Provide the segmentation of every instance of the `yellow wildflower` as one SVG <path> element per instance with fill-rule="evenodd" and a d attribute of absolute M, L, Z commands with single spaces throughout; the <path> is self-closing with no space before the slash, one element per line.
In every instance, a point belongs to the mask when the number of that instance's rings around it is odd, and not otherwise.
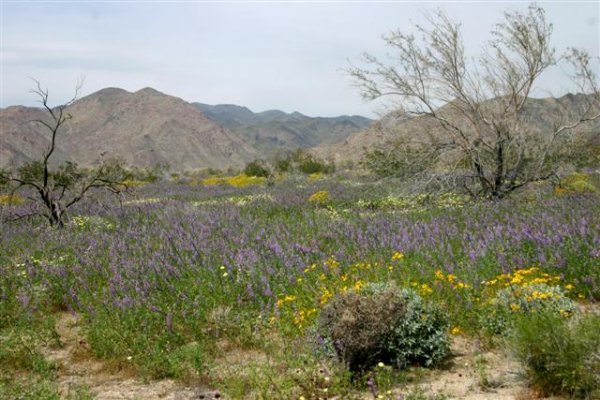
<path fill-rule="evenodd" d="M 564 318 L 570 317 L 571 313 L 570 312 L 563 309 L 560 309 L 559 312 L 561 316 L 566 317 Z"/>
<path fill-rule="evenodd" d="M 323 204 L 328 203 L 331 199 L 329 192 L 322 190 L 323 191 L 318 191 L 314 193 L 308 198 L 308 202 L 315 204 Z"/>
<path fill-rule="evenodd" d="M 339 267 L 339 262 L 334 258 L 336 257 L 331 256 L 325 261 L 324 265 L 330 268 L 330 269 L 334 269 L 338 267 Z"/>
<path fill-rule="evenodd" d="M 420 285 L 419 291 L 421 295 L 425 296 L 430 294 L 433 293 L 433 289 L 428 285 L 425 283 L 424 283 Z"/>

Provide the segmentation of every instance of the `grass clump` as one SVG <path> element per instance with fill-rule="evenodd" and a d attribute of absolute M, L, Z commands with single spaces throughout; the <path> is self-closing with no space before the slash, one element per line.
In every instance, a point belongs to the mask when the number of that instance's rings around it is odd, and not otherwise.
<path fill-rule="evenodd" d="M 393 284 L 375 284 L 371 283 L 358 290 L 353 290 L 336 295 L 323 309 L 318 322 L 318 331 L 322 338 L 333 346 L 338 357 L 347 364 L 351 372 L 362 372 L 381 362 L 404 368 L 412 364 L 432 366 L 439 362 L 448 354 L 449 346 L 447 334 L 448 323 L 437 309 L 424 303 L 419 295 L 412 290 L 399 288 Z"/>
<path fill-rule="evenodd" d="M 566 320 L 555 314 L 546 312 L 529 315 L 518 320 L 510 338 L 510 342 L 517 357 L 522 362 L 533 385 L 548 395 L 553 394 L 565 394 L 580 398 L 596 398 L 600 393 L 600 315 L 588 315 L 570 320 Z"/>

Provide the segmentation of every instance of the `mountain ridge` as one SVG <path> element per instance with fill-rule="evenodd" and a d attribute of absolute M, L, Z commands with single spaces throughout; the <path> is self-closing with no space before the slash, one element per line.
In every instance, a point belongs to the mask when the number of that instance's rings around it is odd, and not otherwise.
<path fill-rule="evenodd" d="M 423 116 L 409 116 L 398 111 L 392 111 L 373 123 L 366 129 L 354 134 L 335 146 L 324 144 L 317 146 L 310 150 L 317 156 L 334 160 L 335 162 L 356 161 L 360 160 L 366 151 L 378 147 L 391 145 L 395 142 L 409 142 L 417 138 L 425 144 L 437 141 L 443 136 L 436 122 Z M 585 97 L 590 95 L 569 93 L 560 97 L 534 98 L 528 98 L 525 107 L 524 118 L 527 122 L 527 129 L 537 133 L 550 129 L 564 117 L 574 118 L 585 107 L 586 101 Z M 585 135 L 584 140 L 591 144 L 600 143 L 600 118 L 576 129 Z M 450 108 L 447 104 L 439 108 L 438 112 L 448 112 Z"/>
<path fill-rule="evenodd" d="M 308 149 L 324 143 L 333 144 L 339 143 L 351 135 L 368 127 L 373 121 L 365 117 L 354 115 L 350 116 L 346 115 L 331 117 L 309 117 L 297 111 L 287 113 L 280 110 L 268 110 L 256 113 L 245 107 L 232 104 L 225 104 L 211 105 L 203 103 L 191 103 L 197 107 L 210 119 L 222 125 L 239 136 L 244 138 L 266 158 L 272 155 L 276 151 L 301 149 Z"/>
<path fill-rule="evenodd" d="M 103 160 L 102 154 L 119 159 L 127 166 L 144 168 L 166 163 L 172 170 L 181 171 L 214 168 L 241 167 L 255 158 L 266 158 L 281 150 L 313 147 L 322 143 L 336 143 L 369 125 L 372 121 L 362 116 L 309 117 L 299 112 L 287 113 L 280 110 L 271 110 L 255 113 L 246 107 L 233 104 L 211 106 L 203 103 L 190 103 L 178 97 L 168 95 L 148 86 L 132 92 L 116 87 L 106 87 L 76 100 L 66 111 L 73 116 L 61 129 L 54 158 L 55 163 L 70 160 L 84 167 L 92 167 Z M 33 159 L 38 159 L 49 144 L 49 132 L 32 120 L 46 120 L 48 116 L 43 108 L 16 105 L 0 109 L 0 167 L 14 167 Z"/>
<path fill-rule="evenodd" d="M 128 166 L 147 168 L 159 164 L 165 164 L 178 171 L 208 168 L 240 167 L 256 157 L 256 152 L 244 141 L 218 124 L 210 120 L 196 108 L 179 98 L 167 95 L 151 88 L 131 92 L 118 88 L 105 88 L 75 101 L 66 111 L 73 116 L 64 126 L 57 143 L 57 153 L 85 167 L 97 165 L 102 159 L 102 154 L 120 159 Z M 3 109 L 0 118 L 2 129 L 0 140 L 0 167 L 15 166 L 39 156 L 49 133 L 40 125 L 29 121 L 47 118 L 42 109 L 21 106 L 18 113 L 11 109 Z"/>

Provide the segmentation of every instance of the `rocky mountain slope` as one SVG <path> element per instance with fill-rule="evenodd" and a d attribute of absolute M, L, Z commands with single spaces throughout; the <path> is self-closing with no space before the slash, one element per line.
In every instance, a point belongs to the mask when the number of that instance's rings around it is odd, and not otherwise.
<path fill-rule="evenodd" d="M 19 106 L 15 106 L 0 110 L 0 168 L 13 165 L 19 165 L 32 158 L 38 159 L 48 147 L 50 143 L 48 135 L 43 134 L 39 124 L 33 121 L 39 119 L 44 120 L 46 116 L 41 109 L 31 108 Z M 62 149 L 57 149 L 53 159 L 57 162 L 61 162 L 67 159 L 67 156 Z"/>
<path fill-rule="evenodd" d="M 256 151 L 238 136 L 210 120 L 195 107 L 181 99 L 166 95 L 150 88 L 131 93 L 118 88 L 106 88 L 76 101 L 67 111 L 73 116 L 60 133 L 57 155 L 64 159 L 68 154 L 69 159 L 83 166 L 92 166 L 98 164 L 102 157 L 118 157 L 128 166 L 149 167 L 159 164 L 167 164 L 174 170 L 191 170 L 209 167 L 220 168 L 243 165 L 257 156 Z M 9 107 L 0 113 L 0 166 L 13 166 L 31 158 L 36 158 L 47 145 L 48 132 L 31 120 L 47 118 L 41 109 L 22 107 Z"/>
<path fill-rule="evenodd" d="M 247 141 L 266 159 L 276 151 L 311 148 L 320 145 L 335 145 L 343 141 L 353 134 L 363 130 L 371 124 L 372 120 L 359 116 L 319 117 L 309 117 L 298 112 L 288 113 L 277 110 L 272 110 L 256 113 L 245 107 L 227 104 L 219 105 L 211 105 L 199 103 L 192 103 L 197 107 L 210 119 L 222 125 L 232 132 Z"/>
<path fill-rule="evenodd" d="M 366 150 L 379 146 L 385 146 L 394 142 L 412 142 L 417 141 L 424 144 L 433 143 L 446 140 L 447 138 L 440 129 L 438 123 L 425 117 L 412 117 L 396 112 L 391 112 L 372 124 L 366 129 L 352 135 L 339 144 L 333 145 L 325 144 L 316 146 L 312 151 L 317 155 L 324 158 L 331 158 L 337 162 L 361 160 Z M 586 96 L 581 94 L 569 94 L 559 98 L 528 99 L 523 120 L 529 132 L 537 134 L 546 131 L 551 132 L 555 125 L 574 120 L 586 103 Z M 600 118 L 592 122 L 582 125 L 579 129 L 585 140 L 593 144 L 600 144 Z M 450 107 L 445 106 L 439 111 L 451 113 Z"/>

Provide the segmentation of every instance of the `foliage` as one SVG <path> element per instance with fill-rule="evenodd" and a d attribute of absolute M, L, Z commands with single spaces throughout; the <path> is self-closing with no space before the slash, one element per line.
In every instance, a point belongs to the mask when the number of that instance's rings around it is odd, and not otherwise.
<path fill-rule="evenodd" d="M 30 161 L 17 168 L 15 174 L 0 171 L 0 180 L 10 186 L 10 196 L 14 195 L 17 191 L 28 190 L 36 194 L 35 201 L 43 211 L 35 210 L 28 214 L 18 214 L 12 219 L 18 219 L 34 215 L 43 215 L 52 226 L 63 227 L 67 210 L 79 202 L 95 189 L 101 188 L 106 189 L 114 193 L 119 193 L 123 190 L 121 183 L 130 176 L 117 160 L 102 163 L 98 168 L 90 171 L 83 171 L 75 163 L 68 161 L 53 169 L 51 165 L 61 127 L 73 117 L 66 110 L 75 100 L 80 86 L 77 87 L 75 97 L 65 104 L 53 108 L 48 105 L 48 91 L 41 88 L 40 83 L 36 81 L 37 89 L 31 91 L 40 97 L 41 102 L 48 115 L 47 121 L 41 120 L 35 120 L 48 132 L 50 144 L 39 160 Z"/>
<path fill-rule="evenodd" d="M 243 173 L 248 176 L 257 177 L 262 177 L 267 178 L 271 176 L 271 172 L 269 167 L 265 160 L 258 159 L 252 161 L 245 166 Z"/>
<path fill-rule="evenodd" d="M 555 194 L 560 195 L 580 193 L 594 193 L 598 191 L 595 185 L 591 182 L 591 178 L 589 174 L 579 173 L 574 173 L 562 179 L 559 183 L 555 188 Z"/>
<path fill-rule="evenodd" d="M 30 319 L 26 322 L 21 320 L 14 320 L 10 326 L 4 326 L 0 323 L 0 398 L 7 399 L 56 400 L 60 399 L 58 387 L 54 381 L 57 373 L 57 365 L 47 360 L 40 351 L 40 344 L 57 346 L 53 324 L 55 319 L 51 316 L 46 316 L 46 319 Z"/>
<path fill-rule="evenodd" d="M 486 50 L 474 61 L 466 54 L 460 24 L 452 20 L 441 10 L 428 16 L 429 25 L 414 25 L 415 34 L 397 30 L 382 37 L 392 51 L 389 63 L 369 54 L 363 56 L 364 67 L 351 66 L 348 72 L 356 81 L 364 97 L 371 100 L 393 97 L 400 106 L 401 115 L 419 118 L 424 129 L 403 144 L 409 149 L 415 149 L 417 155 L 424 145 L 440 157 L 455 156 L 447 164 L 463 178 L 457 181 L 474 195 L 498 199 L 531 182 L 547 180 L 555 176 L 557 165 L 556 154 L 578 139 L 575 129 L 600 117 L 600 90 L 590 56 L 584 51 L 573 49 L 558 57 L 550 43 L 553 26 L 546 20 L 544 9 L 532 4 L 526 12 L 510 11 L 504 13 L 504 21 L 493 26 Z M 522 127 L 532 123 L 526 111 L 531 102 L 528 98 L 539 77 L 558 63 L 568 64 L 575 90 L 590 94 L 579 98 L 582 102 L 573 115 L 561 114 L 548 133 L 543 129 L 536 133 Z M 379 173 L 388 173 L 390 169 L 407 168 L 403 155 L 389 159 L 386 152 L 376 152 L 368 156 L 366 164 Z M 430 166 L 430 158 L 423 156 L 416 169 Z"/>
<path fill-rule="evenodd" d="M 227 185 L 238 188 L 254 185 L 263 185 L 267 181 L 265 177 L 250 176 L 243 174 L 239 174 L 241 175 L 220 177 L 216 176 L 212 176 L 205 178 L 202 182 L 203 186 Z"/>
<path fill-rule="evenodd" d="M 523 315 L 542 312 L 551 313 L 567 318 L 573 315 L 577 310 L 574 302 L 565 294 L 574 291 L 574 284 L 564 282 L 560 275 L 551 275 L 543 271 L 538 267 L 531 267 L 516 270 L 511 273 L 497 275 L 492 279 L 482 281 L 483 289 L 482 295 L 485 299 L 482 303 L 482 311 L 479 322 L 487 330 L 495 334 L 508 334 L 515 320 Z"/>
<path fill-rule="evenodd" d="M 402 197 L 388 195 L 390 196 L 379 198 L 372 198 L 368 200 L 361 199 L 356 203 L 359 207 L 371 210 L 401 210 L 409 212 L 413 211 L 426 210 L 433 208 L 459 208 L 465 205 L 468 201 L 468 197 L 454 193 L 450 192 L 438 195 L 422 194 L 414 196 L 408 196 Z"/>
<path fill-rule="evenodd" d="M 272 162 L 274 170 L 279 173 L 283 174 L 292 172 L 293 168 L 292 160 L 290 155 L 279 154 L 273 158 Z"/>
<path fill-rule="evenodd" d="M 413 363 L 429 366 L 435 365 L 445 357 L 450 349 L 447 334 L 447 323 L 438 310 L 431 306 L 426 306 L 419 295 L 412 290 L 399 288 L 390 284 L 367 284 L 362 289 L 336 295 L 325 307 L 319 318 L 319 331 L 323 338 L 333 345 L 339 357 L 347 363 L 352 372 L 362 371 L 380 362 L 391 363 L 399 368 L 404 368 Z"/>
<path fill-rule="evenodd" d="M 0 206 L 5 205 L 21 205 L 25 203 L 25 199 L 23 199 L 20 195 L 12 193 L 14 194 L 0 195 Z"/>
<path fill-rule="evenodd" d="M 566 394 L 583 398 L 596 398 L 600 393 L 600 316 L 592 314 L 586 315 L 570 320 L 566 320 L 553 313 L 542 312 L 534 314 L 530 314 L 519 319 L 510 340 L 511 345 L 517 356 L 526 368 L 527 373 L 533 384 L 545 394 Z"/>
<path fill-rule="evenodd" d="M 272 162 L 276 171 L 282 173 L 300 172 L 307 175 L 316 174 L 322 174 L 333 173 L 335 170 L 335 166 L 333 162 L 327 162 L 314 155 L 307 152 L 299 148 L 298 150 L 284 154 L 280 154 L 275 157 Z"/>
<path fill-rule="evenodd" d="M 321 206 L 328 204 L 331 200 L 331 196 L 330 196 L 329 192 L 322 190 L 323 191 L 318 191 L 314 193 L 308 198 L 308 202 L 316 205 Z"/>
<path fill-rule="evenodd" d="M 309 154 L 305 154 L 298 162 L 297 167 L 299 171 L 303 173 L 308 175 L 318 173 L 329 173 L 334 172 L 335 166 L 331 163 L 327 163 L 320 159 L 315 156 Z"/>
<path fill-rule="evenodd" d="M 567 297 L 559 286 L 553 286 L 543 283 L 538 283 L 525 286 L 510 286 L 499 291 L 494 298 L 490 299 L 488 304 L 484 307 L 485 311 L 482 315 L 481 320 L 482 325 L 487 329 L 495 333 L 507 333 L 518 315 L 544 312 L 559 315 L 565 318 L 571 317 L 576 310 L 576 304 Z"/>
<path fill-rule="evenodd" d="M 400 143 L 389 143 L 385 146 L 383 146 L 366 151 L 360 164 L 376 177 L 410 177 L 420 173 L 424 172 L 433 167 L 438 155 L 432 148 L 413 146 L 407 146 Z"/>

